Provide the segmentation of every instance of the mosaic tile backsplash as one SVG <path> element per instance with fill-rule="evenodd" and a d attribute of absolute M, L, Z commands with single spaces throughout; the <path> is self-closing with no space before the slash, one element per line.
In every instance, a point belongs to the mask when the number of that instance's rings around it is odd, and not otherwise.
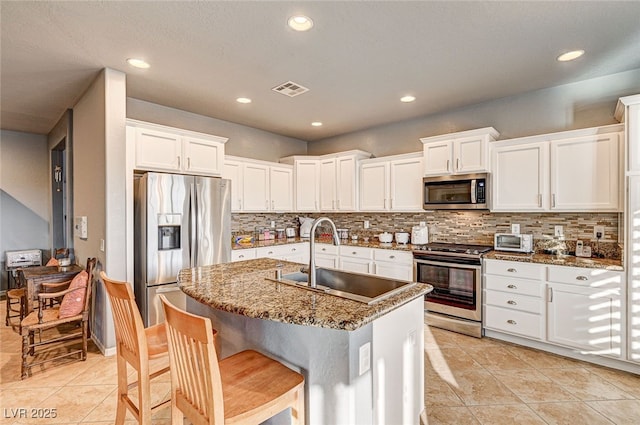
<path fill-rule="evenodd" d="M 615 213 L 493 213 L 486 211 L 443 211 L 407 213 L 315 213 L 311 214 L 295 213 L 278 214 L 274 213 L 232 213 L 232 231 L 233 235 L 252 234 L 257 227 L 270 227 L 273 220 L 276 228 L 294 227 L 299 235 L 299 216 L 316 218 L 322 216 L 326 216 L 332 219 L 338 228 L 348 229 L 350 235 L 373 238 L 382 232 L 393 232 L 405 231 L 410 233 L 413 226 L 425 221 L 429 229 L 429 242 L 442 242 L 493 245 L 494 233 L 509 233 L 511 224 L 520 224 L 521 233 L 533 233 L 537 250 L 550 249 L 575 250 L 575 240 L 582 240 L 586 246 L 591 246 L 593 252 L 602 254 L 607 258 L 621 258 L 621 248 L 618 243 L 619 225 L 619 214 Z M 594 225 L 604 226 L 605 232 L 604 236 L 598 243 L 593 236 Z M 555 225 L 563 226 L 564 238 L 554 238 Z M 364 220 L 370 221 L 370 229 L 363 229 Z"/>

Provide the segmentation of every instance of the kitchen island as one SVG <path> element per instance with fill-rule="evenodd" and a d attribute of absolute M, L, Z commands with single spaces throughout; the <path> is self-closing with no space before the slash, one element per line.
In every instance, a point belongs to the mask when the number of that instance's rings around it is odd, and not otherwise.
<path fill-rule="evenodd" d="M 301 265 L 272 259 L 259 259 L 183 270 L 177 277 L 181 288 L 188 296 L 187 308 L 190 312 L 209 317 L 218 331 L 221 359 L 245 349 L 255 349 L 280 361 L 305 376 L 306 420 L 307 425 L 394 423 L 417 424 L 424 405 L 424 375 L 423 296 L 432 289 L 429 285 L 418 284 L 379 302 L 369 305 L 268 280 L 280 267 L 283 275 L 298 271 Z M 268 423 L 286 423 L 286 415 L 280 414 Z"/>

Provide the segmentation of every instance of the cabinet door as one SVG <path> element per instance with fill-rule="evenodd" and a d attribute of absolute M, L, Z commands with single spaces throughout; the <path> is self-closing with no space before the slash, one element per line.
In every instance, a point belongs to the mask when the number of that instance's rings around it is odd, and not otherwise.
<path fill-rule="evenodd" d="M 185 171 L 193 174 L 219 176 L 221 175 L 224 161 L 224 144 L 218 142 L 190 137 L 183 137 L 183 142 L 184 156 L 183 154 L 184 162 L 183 167 Z"/>
<path fill-rule="evenodd" d="M 389 178 L 389 162 L 375 162 L 377 163 L 362 164 L 360 171 L 361 172 L 360 181 L 360 210 L 365 211 L 383 211 L 388 210 L 389 205 L 388 200 L 389 196 L 388 194 L 389 190 L 388 186 Z"/>
<path fill-rule="evenodd" d="M 272 211 L 293 211 L 293 168 L 270 166 L 270 207 Z"/>
<path fill-rule="evenodd" d="M 334 211 L 336 208 L 336 160 L 333 159 L 320 160 L 320 209 L 323 211 Z"/>
<path fill-rule="evenodd" d="M 491 194 L 493 198 L 491 211 L 541 211 L 548 209 L 549 201 L 547 194 L 548 180 L 548 146 L 546 142 L 530 144 L 494 147 L 492 157 L 492 189 Z"/>
<path fill-rule="evenodd" d="M 423 169 L 422 158 L 416 158 L 393 161 L 390 164 L 390 204 L 391 210 L 404 211 L 413 211 L 422 210 L 423 197 L 422 192 L 423 185 L 422 182 L 422 175 Z"/>
<path fill-rule="evenodd" d="M 589 136 L 563 140 L 552 141 L 550 147 L 551 171 L 551 209 L 567 211 L 618 211 L 620 206 L 619 195 L 621 176 L 619 165 L 620 147 L 619 137 L 617 133 Z"/>
<path fill-rule="evenodd" d="M 243 176 L 242 169 L 243 165 L 241 162 L 230 160 L 226 160 L 223 167 L 222 178 L 231 180 L 231 212 L 238 212 L 242 211 L 242 206 Z"/>
<path fill-rule="evenodd" d="M 342 211 L 355 211 L 357 208 L 357 188 L 356 181 L 357 163 L 355 157 L 339 157 L 336 161 L 337 190 L 336 193 L 336 209 Z"/>
<path fill-rule="evenodd" d="M 628 170 L 636 175 L 640 170 L 640 104 L 634 104 L 627 107 L 625 120 L 627 124 L 628 167 Z"/>
<path fill-rule="evenodd" d="M 423 148 L 424 162 L 424 176 L 435 175 L 450 174 L 452 171 L 452 166 L 451 161 L 453 154 L 453 141 L 444 141 L 442 142 L 426 143 Z"/>
<path fill-rule="evenodd" d="M 556 283 L 549 283 L 547 299 L 547 339 L 552 342 L 566 346 L 581 349 L 589 353 L 619 357 L 621 353 L 621 302 L 620 289 L 611 288 L 606 289 Z"/>
<path fill-rule="evenodd" d="M 298 160 L 295 164 L 295 174 L 296 211 L 319 211 L 318 201 L 320 184 L 319 179 L 320 175 L 319 173 L 320 165 L 318 160 Z"/>
<path fill-rule="evenodd" d="M 474 137 L 464 138 L 455 140 L 453 146 L 454 147 L 453 157 L 454 165 L 453 163 L 454 173 L 463 173 L 486 172 L 488 169 L 487 159 L 488 141 L 486 136 L 476 136 Z"/>
<path fill-rule="evenodd" d="M 411 281 L 413 280 L 413 269 L 412 265 L 403 264 L 401 263 L 381 262 L 375 261 L 375 273 L 376 275 L 392 279 L 395 279 Z"/>
<path fill-rule="evenodd" d="M 135 133 L 135 163 L 137 169 L 146 170 L 169 171 L 180 171 L 182 166 L 182 160 L 181 156 L 182 142 L 179 136 L 171 133 L 141 128 L 136 128 Z"/>
<path fill-rule="evenodd" d="M 340 256 L 340 269 L 346 271 L 358 273 L 363 273 L 367 274 L 371 273 L 371 260 L 367 259 L 362 259 L 350 257 L 346 257 Z"/>
<path fill-rule="evenodd" d="M 269 179 L 269 167 L 261 164 L 245 163 L 243 167 L 243 211 L 248 212 L 261 212 L 269 210 L 269 190 L 270 186 Z"/>
<path fill-rule="evenodd" d="M 337 269 L 338 267 L 338 255 L 322 254 L 315 254 L 315 262 L 317 267 Z"/>
<path fill-rule="evenodd" d="M 233 250 L 231 253 L 231 261 L 233 262 L 254 259 L 257 257 L 256 253 L 256 249 L 253 249 L 249 248 L 251 249 L 247 249 Z"/>

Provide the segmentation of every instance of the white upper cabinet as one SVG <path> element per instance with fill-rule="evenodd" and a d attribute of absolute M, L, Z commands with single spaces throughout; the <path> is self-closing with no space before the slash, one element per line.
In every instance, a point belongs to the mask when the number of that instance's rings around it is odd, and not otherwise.
<path fill-rule="evenodd" d="M 422 211 L 422 175 L 423 169 L 422 152 L 417 153 L 362 160 L 360 175 L 360 211 Z"/>
<path fill-rule="evenodd" d="M 361 165 L 360 174 L 361 172 L 360 207 L 360 211 L 385 211 L 388 209 L 389 189 L 389 165 L 388 161 L 365 162 Z"/>
<path fill-rule="evenodd" d="M 129 142 L 134 144 L 135 160 L 135 169 L 149 171 L 161 171 L 199 175 L 221 176 L 224 162 L 224 145 L 228 139 L 220 137 L 134 120 L 127 120 L 127 137 L 134 139 Z"/>
<path fill-rule="evenodd" d="M 295 179 L 294 177 L 295 187 L 295 209 L 298 211 L 319 211 L 319 205 L 320 171 L 320 165 L 319 161 L 312 159 L 300 159 L 295 161 L 294 169 Z"/>
<path fill-rule="evenodd" d="M 583 211 L 618 211 L 620 207 L 619 197 L 621 181 L 620 164 L 620 142 L 618 133 L 596 135 L 553 141 L 550 145 L 551 172 L 550 176 L 551 192 L 551 208 L 555 210 Z"/>
<path fill-rule="evenodd" d="M 543 211 L 548 209 L 548 198 L 547 194 L 548 188 L 548 145 L 544 143 L 532 143 L 532 144 L 498 146 L 492 148 L 492 170 L 491 181 L 492 211 Z"/>
<path fill-rule="evenodd" d="M 479 129 L 419 139 L 423 143 L 424 171 L 425 176 L 474 173 L 488 171 L 488 143 L 496 139 L 499 134 L 493 127 Z"/>
<path fill-rule="evenodd" d="M 621 126 L 615 125 L 496 142 L 491 145 L 491 211 L 547 211 L 570 212 L 607 211 L 614 212 L 622 210 L 622 153 L 620 139 Z"/>
<path fill-rule="evenodd" d="M 280 159 L 281 163 L 294 165 L 294 182 L 296 198 L 295 207 L 297 211 L 357 211 L 359 195 L 359 177 L 358 172 L 360 161 L 365 158 L 369 158 L 372 154 L 362 151 L 355 150 L 333 154 L 318 156 L 293 156 Z"/>
<path fill-rule="evenodd" d="M 236 157 L 227 156 L 225 160 L 223 177 L 232 180 L 232 191 L 231 198 L 232 212 L 248 212 L 293 211 L 293 168 L 288 165 Z"/>

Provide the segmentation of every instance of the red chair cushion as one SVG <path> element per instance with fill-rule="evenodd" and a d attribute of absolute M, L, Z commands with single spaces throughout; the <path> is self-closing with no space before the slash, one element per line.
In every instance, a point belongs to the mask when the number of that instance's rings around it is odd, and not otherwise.
<path fill-rule="evenodd" d="M 83 270 L 75 276 L 69 286 L 69 289 L 77 289 L 64 295 L 59 310 L 59 318 L 64 318 L 74 316 L 80 314 L 84 308 L 84 302 L 88 281 L 88 276 L 87 272 Z"/>

